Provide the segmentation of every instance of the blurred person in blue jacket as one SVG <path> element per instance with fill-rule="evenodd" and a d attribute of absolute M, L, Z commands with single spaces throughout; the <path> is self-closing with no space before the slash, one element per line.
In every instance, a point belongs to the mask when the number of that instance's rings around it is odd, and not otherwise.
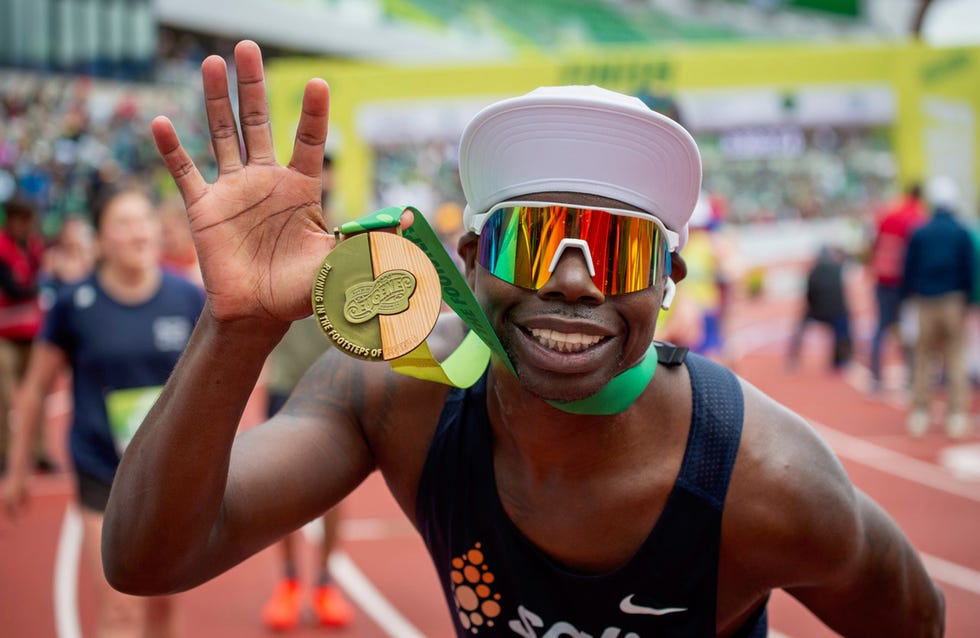
<path fill-rule="evenodd" d="M 962 206 L 957 183 L 946 175 L 932 178 L 927 187 L 926 198 L 932 208 L 932 218 L 911 235 L 905 258 L 902 297 L 915 300 L 918 314 L 918 335 L 915 348 L 912 382 L 912 405 L 906 428 L 912 436 L 924 436 L 930 425 L 930 401 L 937 376 L 936 368 L 941 362 L 945 367 L 947 390 L 945 424 L 947 434 L 955 439 L 967 436 L 971 429 L 967 416 L 969 384 L 965 358 L 965 341 L 967 310 L 974 290 L 976 273 L 976 254 L 969 231 L 955 216 Z"/>

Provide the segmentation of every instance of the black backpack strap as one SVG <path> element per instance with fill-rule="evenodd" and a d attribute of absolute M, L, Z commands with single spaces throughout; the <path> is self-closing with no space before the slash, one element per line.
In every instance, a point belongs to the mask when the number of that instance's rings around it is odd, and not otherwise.
<path fill-rule="evenodd" d="M 658 364 L 670 367 L 675 367 L 684 363 L 687 354 L 689 350 L 687 347 L 680 347 L 664 342 L 654 341 L 658 357 Z"/>

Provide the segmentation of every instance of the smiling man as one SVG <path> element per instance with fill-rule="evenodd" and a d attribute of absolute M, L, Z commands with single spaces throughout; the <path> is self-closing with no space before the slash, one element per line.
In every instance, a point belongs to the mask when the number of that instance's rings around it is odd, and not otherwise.
<path fill-rule="evenodd" d="M 268 353 L 293 321 L 310 314 L 310 290 L 318 267 L 337 239 L 323 227 L 318 200 L 320 159 L 327 130 L 328 88 L 321 79 L 308 82 L 291 163 L 280 167 L 273 155 L 260 53 L 252 42 L 236 47 L 243 158 L 222 59 L 211 56 L 202 66 L 209 123 L 220 174 L 214 184 L 206 184 L 164 117 L 152 123 L 158 148 L 185 199 L 209 295 L 208 307 L 165 391 L 127 450 L 114 485 L 104 528 L 105 569 L 111 584 L 127 592 L 146 594 L 183 590 L 205 582 L 335 505 L 374 471 L 380 471 L 400 507 L 420 531 L 438 571 L 453 620 L 460 636 L 765 636 L 768 595 L 783 587 L 841 635 L 940 636 L 944 602 L 905 536 L 885 513 L 852 485 L 834 455 L 803 420 L 715 363 L 654 341 L 655 321 L 685 271 L 680 256 L 701 178 L 698 149 L 685 129 L 632 98 L 594 87 L 551 87 L 490 105 L 468 124 L 460 144 L 460 174 L 467 200 L 464 237 L 459 244 L 467 281 L 500 344 L 478 382 L 464 389 L 412 378 L 332 350 L 315 363 L 277 416 L 236 438 L 237 424 Z M 443 321 L 429 340 L 434 345 L 459 327 Z M 409 231 L 413 215 L 404 212 L 400 226 Z"/>

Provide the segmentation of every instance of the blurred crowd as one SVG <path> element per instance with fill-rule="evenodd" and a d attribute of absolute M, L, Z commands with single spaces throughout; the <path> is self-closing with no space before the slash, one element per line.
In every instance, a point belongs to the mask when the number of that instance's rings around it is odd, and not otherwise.
<path fill-rule="evenodd" d="M 153 635 L 176 635 L 176 617 L 170 599 L 141 599 L 119 595 L 101 578 L 99 541 L 102 515 L 126 432 L 138 423 L 172 369 L 204 304 L 200 273 L 184 208 L 151 140 L 149 122 L 155 115 L 167 115 L 190 133 L 183 142 L 206 171 L 210 164 L 204 124 L 196 83 L 168 86 L 102 81 L 84 77 L 7 72 L 0 74 L 0 339 L 0 463 L 5 511 L 14 518 L 26 512 L 33 472 L 62 472 L 71 477 L 83 525 L 83 556 L 92 569 L 99 636 L 144 627 Z M 48 437 L 46 398 L 63 386 L 71 390 L 67 467 L 57 467 L 55 448 L 64 444 Z"/>
<path fill-rule="evenodd" d="M 101 193 L 112 187 L 132 183 L 149 186 L 159 198 L 175 190 L 156 153 L 149 131 L 149 121 L 157 115 L 165 115 L 176 121 L 181 131 L 189 131 L 184 142 L 201 166 L 209 166 L 209 152 L 196 81 L 165 86 L 130 84 L 95 80 L 85 77 L 6 72 L 0 74 L 0 202 L 15 193 L 34 204 L 39 215 L 40 228 L 47 238 L 53 238 L 65 217 L 87 214 Z"/>

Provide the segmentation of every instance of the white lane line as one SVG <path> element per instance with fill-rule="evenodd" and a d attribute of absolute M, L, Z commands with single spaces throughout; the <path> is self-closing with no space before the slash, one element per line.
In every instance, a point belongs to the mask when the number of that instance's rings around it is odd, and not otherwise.
<path fill-rule="evenodd" d="M 402 517 L 342 519 L 338 524 L 338 537 L 346 541 L 378 541 L 399 538 L 414 537 L 418 534 L 406 518 Z M 322 518 L 318 517 L 304 526 L 302 530 L 307 541 L 315 546 L 322 541 L 324 532 Z"/>
<path fill-rule="evenodd" d="M 377 589 L 344 551 L 334 549 L 328 558 L 328 568 L 332 577 L 344 591 L 387 635 L 393 638 L 424 638 L 423 634 L 414 627 Z M 398 525 L 393 519 L 342 519 L 338 531 L 339 536 L 345 540 L 366 540 L 375 541 L 393 537 L 389 531 Z M 314 545 L 321 543 L 324 533 L 322 517 L 316 517 L 301 529 L 307 541 Z"/>
<path fill-rule="evenodd" d="M 79 558 L 81 553 L 83 531 L 81 517 L 74 504 L 69 504 L 66 509 L 59 537 L 55 560 L 53 589 L 56 635 L 60 638 L 82 638 L 82 633 L 80 627 L 77 591 Z"/>
<path fill-rule="evenodd" d="M 980 572 L 971 569 L 935 556 L 919 552 L 927 570 L 935 579 L 957 587 L 980 596 Z"/>
<path fill-rule="evenodd" d="M 404 516 L 399 518 L 376 518 L 344 519 L 340 521 L 338 532 L 340 536 L 346 540 L 357 541 L 372 541 L 411 537 L 417 536 L 417 532 Z"/>
<path fill-rule="evenodd" d="M 905 366 L 898 364 L 883 365 L 881 372 L 882 391 L 875 399 L 885 404 L 902 411 L 907 411 L 910 405 L 908 394 L 905 389 L 906 385 L 906 375 Z M 850 386 L 860 393 L 867 394 L 872 386 L 872 379 L 870 369 L 859 363 L 852 361 L 848 367 L 844 378 Z"/>
<path fill-rule="evenodd" d="M 939 457 L 939 464 L 950 471 L 955 476 L 961 479 L 976 481 L 980 480 L 980 443 L 968 443 L 950 446 L 941 451 Z"/>
<path fill-rule="evenodd" d="M 395 609 L 358 568 L 345 552 L 334 550 L 328 560 L 328 567 L 332 576 L 340 585 L 351 599 L 384 631 L 385 635 L 395 638 L 425 638 L 423 634 Z"/>
<path fill-rule="evenodd" d="M 964 482 L 948 471 L 931 463 L 896 452 L 814 421 L 810 420 L 811 424 L 840 456 L 897 477 L 976 502 L 980 502 L 980 484 Z"/>

